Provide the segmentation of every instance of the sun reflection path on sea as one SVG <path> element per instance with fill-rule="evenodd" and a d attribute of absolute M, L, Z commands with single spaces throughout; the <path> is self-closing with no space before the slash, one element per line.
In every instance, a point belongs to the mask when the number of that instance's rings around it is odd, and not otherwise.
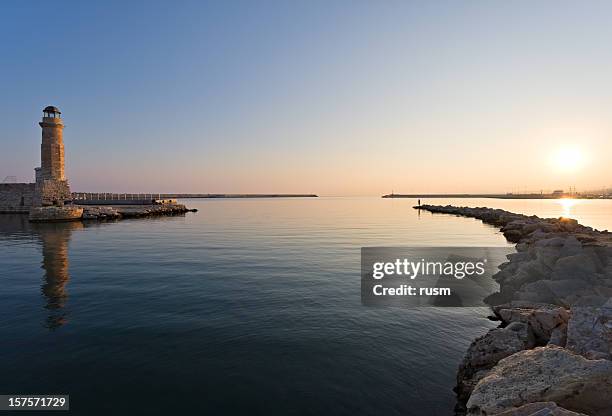
<path fill-rule="evenodd" d="M 572 209 L 575 205 L 579 203 L 579 200 L 571 198 L 563 198 L 558 200 L 558 202 L 561 206 L 562 210 L 562 216 L 565 217 L 571 218 L 572 216 Z"/>

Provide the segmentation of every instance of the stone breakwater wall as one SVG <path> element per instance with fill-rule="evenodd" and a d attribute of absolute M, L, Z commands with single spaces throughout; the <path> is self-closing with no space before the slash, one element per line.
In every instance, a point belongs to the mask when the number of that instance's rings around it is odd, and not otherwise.
<path fill-rule="evenodd" d="M 0 213 L 28 213 L 31 206 L 32 207 L 35 190 L 35 183 L 4 183 L 0 185 Z"/>
<path fill-rule="evenodd" d="M 415 208 L 437 213 L 475 218 L 499 228 L 508 241 L 516 243 L 516 253 L 510 254 L 493 278 L 500 284 L 500 292 L 486 298 L 501 325 L 472 342 L 458 369 L 456 390 L 458 398 L 457 414 L 514 416 L 525 415 L 571 415 L 612 416 L 612 233 L 593 229 L 566 218 L 542 218 L 517 214 L 498 209 L 423 205 Z"/>
<path fill-rule="evenodd" d="M 12 183 L 0 184 L 0 213 L 22 213 L 27 214 L 33 206 L 44 206 L 61 205 L 66 201 L 72 199 L 67 181 L 49 180 L 40 180 L 35 183 Z"/>
<path fill-rule="evenodd" d="M 85 205 L 80 207 L 83 208 L 82 220 L 110 220 L 126 218 L 133 218 L 168 215 L 178 215 L 190 212 L 197 212 L 197 209 L 190 209 L 182 204 L 162 204 L 158 205 L 116 206 L 93 206 Z"/>
<path fill-rule="evenodd" d="M 33 222 L 51 222 L 81 220 L 115 220 L 129 218 L 135 218 L 157 216 L 166 216 L 179 215 L 188 212 L 196 212 L 196 209 L 189 209 L 181 204 L 167 204 L 165 205 L 149 205 L 127 206 L 86 206 L 72 205 L 40 207 L 32 207 L 29 212 L 29 220 Z"/>

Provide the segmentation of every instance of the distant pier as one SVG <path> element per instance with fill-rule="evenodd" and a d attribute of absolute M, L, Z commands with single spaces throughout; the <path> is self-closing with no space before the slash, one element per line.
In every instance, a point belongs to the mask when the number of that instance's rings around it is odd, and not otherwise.
<path fill-rule="evenodd" d="M 383 195 L 382 198 L 420 198 L 424 199 L 429 198 L 481 198 L 504 199 L 561 199 L 565 198 L 582 199 L 612 199 L 612 195 L 606 194 L 570 194 L 547 193 L 505 194 L 395 194 L 389 194 Z"/>

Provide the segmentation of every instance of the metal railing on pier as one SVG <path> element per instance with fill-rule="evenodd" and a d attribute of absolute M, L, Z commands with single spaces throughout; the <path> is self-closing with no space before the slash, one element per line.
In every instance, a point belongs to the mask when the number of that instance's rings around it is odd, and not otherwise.
<path fill-rule="evenodd" d="M 91 200 L 102 201 L 111 200 L 109 201 L 144 200 L 157 200 L 161 199 L 162 194 L 144 193 L 94 193 L 72 192 L 72 199 L 75 201 L 89 201 Z"/>

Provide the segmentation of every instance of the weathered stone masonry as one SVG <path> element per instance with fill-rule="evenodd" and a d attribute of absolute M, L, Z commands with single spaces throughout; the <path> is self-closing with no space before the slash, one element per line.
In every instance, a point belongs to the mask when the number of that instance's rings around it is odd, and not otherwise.
<path fill-rule="evenodd" d="M 63 205 L 64 201 L 69 200 L 71 197 L 69 186 L 67 181 L 61 181 L 50 179 L 41 179 L 35 183 L 35 191 L 33 203 L 34 206 L 42 206 Z"/>
<path fill-rule="evenodd" d="M 0 184 L 0 213 L 28 213 L 33 204 L 35 189 L 35 183 L 10 183 L 4 184 Z"/>
<path fill-rule="evenodd" d="M 64 124 L 61 118 L 61 112 L 56 107 L 50 106 L 43 109 L 43 119 L 39 124 L 42 129 L 41 156 L 41 164 L 40 169 L 36 169 L 36 189 L 34 201 L 34 206 L 39 206 L 62 205 L 64 201 L 71 198 L 69 186 L 65 176 L 65 171 L 63 133 Z"/>

